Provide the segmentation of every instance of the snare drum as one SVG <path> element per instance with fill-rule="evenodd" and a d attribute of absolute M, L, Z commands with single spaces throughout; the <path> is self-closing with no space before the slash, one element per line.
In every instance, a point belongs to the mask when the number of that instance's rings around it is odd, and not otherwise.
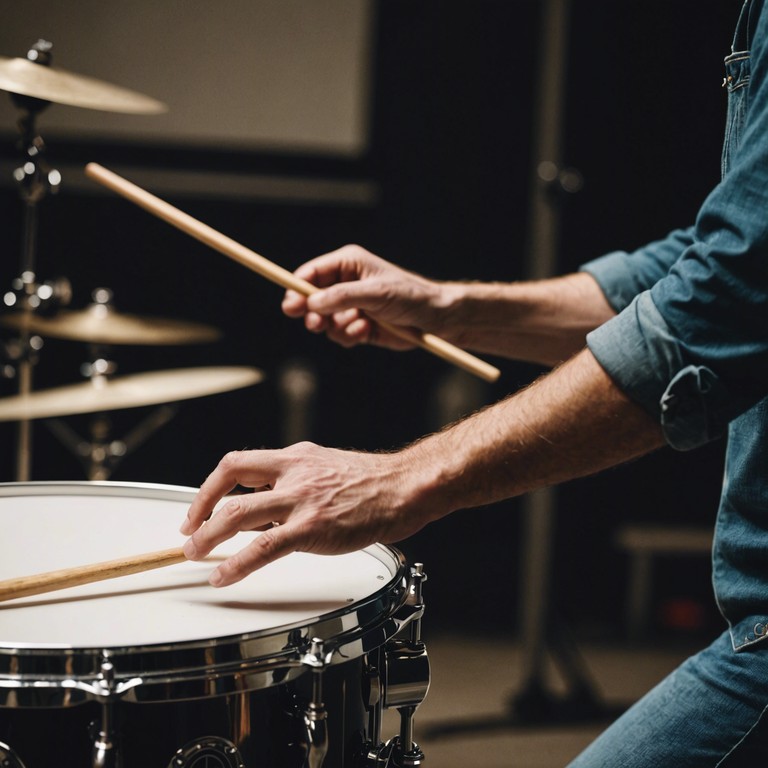
<path fill-rule="evenodd" d="M 0 765 L 15 768 L 107 768 L 303 768 L 401 765 L 388 755 L 419 751 L 410 742 L 410 718 L 429 688 L 429 663 L 420 637 L 422 568 L 407 566 L 398 550 L 378 544 L 347 555 L 328 557 L 294 553 L 225 588 L 215 589 L 206 582 L 217 561 L 242 548 L 255 533 L 241 533 L 215 550 L 207 561 L 191 562 L 0 604 Z M 0 580 L 179 546 L 184 541 L 178 531 L 195 489 L 132 483 L 0 483 L 0 518 L 5 537 Z M 398 707 L 404 724 L 399 735 L 386 745 L 380 740 L 381 712 L 384 707 Z"/>

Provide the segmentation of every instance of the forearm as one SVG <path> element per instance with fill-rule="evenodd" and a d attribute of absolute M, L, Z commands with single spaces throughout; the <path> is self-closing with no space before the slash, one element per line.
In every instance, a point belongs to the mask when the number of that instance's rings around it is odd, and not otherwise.
<path fill-rule="evenodd" d="M 483 505 L 606 468 L 649 452 L 663 443 L 658 424 L 617 389 L 589 352 L 585 350 L 529 388 L 445 430 L 392 453 L 364 453 L 326 449 L 306 442 L 277 451 L 245 451 L 228 454 L 205 481 L 188 512 L 181 531 L 192 536 L 183 549 L 189 559 L 200 559 L 238 531 L 262 530 L 243 550 L 218 566 L 210 580 L 221 587 L 286 554 L 297 551 L 331 554 L 353 551 L 377 541 L 386 543 L 404 540 L 430 522 L 458 509 Z M 218 502 L 236 486 L 260 489 L 264 492 L 235 495 L 212 514 Z"/>
<path fill-rule="evenodd" d="M 412 472 L 421 502 L 439 517 L 456 509 L 477 506 L 516 496 L 531 490 L 588 475 L 643 455 L 665 444 L 660 428 L 653 418 L 624 395 L 604 372 L 589 351 L 585 350 L 565 364 L 524 390 L 441 432 L 423 439 L 407 449 L 404 457 Z"/>
<path fill-rule="evenodd" d="M 446 283 L 442 285 L 443 327 L 437 330 L 454 343 L 464 348 L 520 360 L 553 365 L 568 359 L 584 347 L 586 334 L 612 317 L 614 313 L 595 280 L 589 274 L 577 273 L 548 280 L 512 283 Z"/>

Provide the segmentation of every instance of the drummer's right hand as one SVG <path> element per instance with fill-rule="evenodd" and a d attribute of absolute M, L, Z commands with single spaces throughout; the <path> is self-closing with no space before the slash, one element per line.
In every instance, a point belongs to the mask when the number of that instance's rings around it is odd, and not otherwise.
<path fill-rule="evenodd" d="M 373 321 L 377 319 L 412 330 L 438 332 L 441 306 L 445 303 L 443 285 L 396 266 L 356 245 L 348 245 L 310 261 L 298 268 L 294 274 L 322 289 L 308 297 L 291 290 L 287 290 L 281 307 L 288 317 L 304 318 L 305 328 L 316 333 L 326 333 L 331 339 L 345 347 L 368 343 L 395 349 L 409 349 L 414 345 L 384 330 Z"/>
<path fill-rule="evenodd" d="M 393 543 L 414 533 L 430 521 L 425 512 L 429 506 L 418 503 L 418 462 L 402 453 L 363 453 L 325 448 L 306 442 L 280 450 L 261 450 L 233 452 L 225 456 L 201 487 L 181 528 L 182 533 L 190 536 L 184 546 L 184 554 L 191 560 L 202 560 L 218 545 L 241 531 L 261 531 L 243 549 L 220 564 L 209 578 L 213 586 L 224 586 L 238 581 L 254 570 L 295 551 L 327 555 L 356 551 L 377 542 Z M 220 501 L 237 486 L 261 490 L 257 492 L 232 496 L 213 513 Z"/>

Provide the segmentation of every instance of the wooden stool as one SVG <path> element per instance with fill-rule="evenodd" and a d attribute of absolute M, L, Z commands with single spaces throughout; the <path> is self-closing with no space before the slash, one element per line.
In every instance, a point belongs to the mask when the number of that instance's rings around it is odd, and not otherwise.
<path fill-rule="evenodd" d="M 712 545 L 712 530 L 708 528 L 677 526 L 628 525 L 618 530 L 616 537 L 616 543 L 619 548 L 627 551 L 630 557 L 630 579 L 626 615 L 627 632 L 630 639 L 637 640 L 642 636 L 646 628 L 651 594 L 653 557 L 661 556 L 682 555 L 686 556 L 710 554 Z"/>

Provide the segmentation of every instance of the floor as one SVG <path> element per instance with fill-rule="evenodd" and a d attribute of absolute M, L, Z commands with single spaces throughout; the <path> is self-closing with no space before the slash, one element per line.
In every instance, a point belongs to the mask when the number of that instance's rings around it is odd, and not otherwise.
<path fill-rule="evenodd" d="M 602 731 L 612 715 L 579 723 L 570 718 L 560 725 L 549 718 L 523 723 L 512 721 L 510 700 L 519 700 L 522 676 L 520 648 L 502 638 L 491 639 L 457 634 L 440 634 L 426 639 L 433 678 L 427 698 L 416 712 L 415 738 L 425 755 L 425 764 L 441 768 L 562 768 Z M 677 643 L 641 647 L 625 645 L 590 645 L 579 648 L 600 709 L 616 711 L 640 697 L 688 655 L 693 646 Z M 560 700 L 566 687 L 554 666 L 547 661 L 542 687 L 551 700 Z M 385 712 L 383 734 L 386 739 L 399 731 L 399 718 L 396 712 Z"/>

